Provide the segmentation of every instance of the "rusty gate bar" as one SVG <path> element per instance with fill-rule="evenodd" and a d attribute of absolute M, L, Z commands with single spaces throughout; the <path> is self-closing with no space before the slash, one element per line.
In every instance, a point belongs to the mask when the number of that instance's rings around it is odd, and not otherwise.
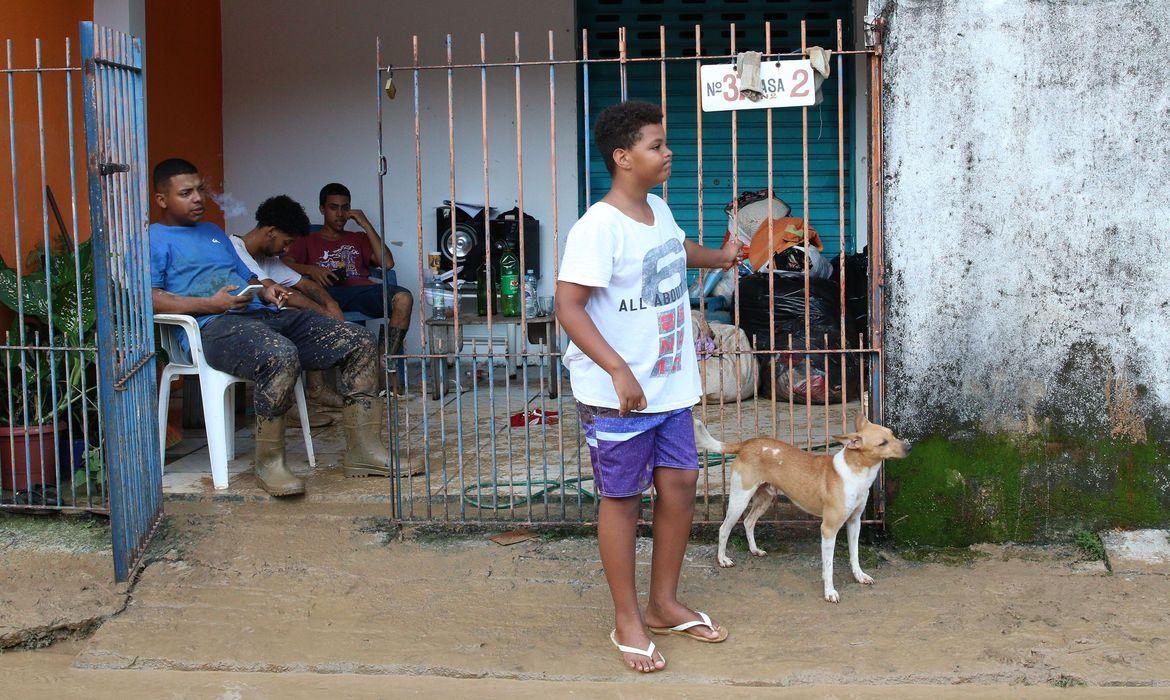
<path fill-rule="evenodd" d="M 696 168 L 697 204 L 699 211 L 703 212 L 703 128 L 701 100 L 696 100 L 695 108 L 696 126 Z M 710 474 L 711 463 L 709 454 L 705 452 L 701 457 L 703 477 L 703 504 L 704 520 L 711 521 Z M 701 37 L 701 25 L 697 23 L 694 27 L 695 43 L 694 47 L 695 59 L 695 79 L 696 89 L 700 82 L 702 58 Z M 704 245 L 704 217 L 699 216 L 697 230 L 698 244 Z M 706 309 L 706 295 L 700 293 L 699 298 L 700 316 L 705 317 Z M 707 397 L 705 391 L 700 400 L 700 414 L 706 419 Z M 698 277 L 701 290 L 705 287 L 707 271 L 700 269 Z M 584 138 L 588 139 L 590 135 L 586 134 Z"/>
<path fill-rule="evenodd" d="M 767 207 L 768 225 L 768 250 L 774 250 L 774 205 L 773 200 L 775 189 L 773 159 L 773 110 L 768 110 L 766 116 L 767 181 L 768 203 Z M 772 405 L 773 438 L 779 439 L 776 400 L 776 378 L 775 363 L 774 359 L 767 363 L 770 380 L 770 398 Z M 772 54 L 772 40 L 771 21 L 766 21 L 765 26 L 765 54 Z M 769 332 L 770 346 L 774 346 L 774 340 L 776 336 L 774 308 L 769 307 Z M 768 275 L 768 295 L 771 300 L 775 295 L 775 280 L 773 275 Z"/>
<path fill-rule="evenodd" d="M 487 126 L 488 112 L 486 68 L 480 68 L 482 153 L 484 196 L 484 209 L 482 213 L 484 219 L 485 247 L 491 251 L 492 235 L 490 221 L 490 188 L 489 147 Z M 488 402 L 490 423 L 494 425 L 496 417 L 496 406 L 494 398 L 495 374 L 495 365 L 491 356 L 495 294 L 492 256 L 488 255 L 485 259 L 488 303 L 486 308 L 488 345 L 487 371 L 488 381 Z M 499 483 L 495 457 L 497 448 L 496 431 L 490 431 L 490 446 L 492 458 L 491 478 L 490 482 L 493 486 L 493 509 L 499 507 L 499 493 L 495 485 Z M 486 39 L 482 32 L 479 36 L 479 50 L 481 61 L 486 61 Z M 477 463 L 477 483 L 483 483 L 482 475 Z M 478 381 L 472 385 L 476 391 L 478 408 Z M 479 518 L 483 520 L 482 510 Z"/>
<path fill-rule="evenodd" d="M 730 127 L 731 131 L 732 227 L 738 231 L 739 213 L 738 197 L 739 193 L 738 140 L 738 125 L 739 111 L 732 111 Z M 737 327 L 741 327 L 740 305 L 740 276 L 734 273 L 732 298 L 733 310 L 733 324 Z M 724 397 L 723 376 L 721 372 L 719 379 L 721 441 L 727 441 L 727 423 L 724 417 Z M 733 359 L 735 364 L 735 385 L 736 396 L 740 396 L 740 381 L 741 355 L 736 352 Z M 729 25 L 730 53 L 736 54 L 737 43 L 736 26 L 734 22 Z M 736 400 L 736 426 L 742 426 L 742 401 Z M 723 494 L 727 492 L 727 476 L 725 468 L 720 470 L 721 481 L 720 486 Z"/>
<path fill-rule="evenodd" d="M 443 196 L 451 201 L 450 237 L 459 234 L 454 208 L 465 179 L 481 175 L 483 206 L 472 218 L 482 220 L 487 307 L 485 316 L 472 315 L 458 285 L 448 290 L 427 281 L 414 313 L 423 350 L 385 356 L 387 369 L 398 363 L 402 393 L 387 392 L 387 419 L 396 474 L 392 499 L 395 517 L 405 522 L 557 524 L 595 522 L 597 501 L 575 408 L 560 363 L 567 340 L 557 320 L 540 316 L 523 303 L 516 318 L 504 317 L 496 306 L 499 285 L 492 209 L 510 210 L 512 196 L 498 194 L 514 180 L 519 273 L 543 268 L 527 245 L 527 200 L 551 209 L 551 229 L 541 220 L 541 253 L 551 250 L 553 281 L 559 273 L 558 169 L 558 81 L 567 66 L 575 70 L 581 109 L 578 176 L 584 177 L 582 210 L 593 204 L 591 118 L 597 101 L 618 102 L 653 80 L 667 126 L 668 65 L 693 60 L 695 85 L 695 134 L 681 134 L 673 121 L 671 140 L 694 138 L 698 216 L 695 233 L 700 244 L 717 245 L 704 226 L 704 176 L 727 176 L 730 184 L 728 231 L 740 232 L 740 194 L 761 190 L 767 194 L 766 239 L 770 251 L 780 243 L 773 203 L 781 186 L 801 196 L 801 214 L 790 212 L 808 249 L 817 225 L 837 226 L 835 255 L 822 258 L 836 264 L 835 314 L 830 329 L 813 328 L 811 254 L 804 254 L 793 279 L 803 309 L 802 330 L 787 320 L 782 331 L 776 316 L 777 276 L 767 273 L 767 339 L 742 331 L 740 274 L 731 274 L 728 283 L 734 329 L 745 339 L 716 349 L 700 361 L 734 365 L 732 379 L 717 368 L 696 410 L 726 442 L 766 433 L 813 451 L 831 449 L 833 435 L 848 431 L 851 415 L 862 410 L 879 422 L 883 416 L 883 260 L 881 205 L 880 22 L 869 31 L 865 48 L 848 48 L 843 20 L 835 20 L 824 50 L 831 54 L 815 107 L 800 106 L 798 128 L 774 119 L 773 110 L 727 114 L 728 151 L 704 167 L 704 128 L 723 129 L 721 119 L 705 127 L 700 90 L 703 64 L 732 62 L 744 47 L 732 22 L 726 45 L 704 55 L 701 24 L 694 25 L 694 54 L 668 56 L 665 26 L 659 26 L 654 47 L 635 44 L 652 33 L 617 30 L 616 45 L 600 46 L 583 27 L 575 57 L 558 56 L 551 30 L 541 59 L 522 55 L 520 32 L 511 35 L 510 60 L 488 60 L 488 38 L 479 33 L 478 62 L 456 62 L 452 35 L 445 35 L 443 62 L 423 63 L 418 35 L 412 38 L 410 66 L 385 65 L 381 40 L 376 43 L 379 195 L 384 200 L 386 168 L 383 87 L 397 69 L 411 72 L 415 163 L 415 219 L 419 280 L 429 280 L 428 242 L 423 213 Z M 847 109 L 868 111 L 868 223 L 846 216 L 846 196 L 862 196 L 846 179 L 853 177 L 858 162 L 846 159 L 847 144 L 861 148 L 847 132 Z M 539 101 L 525 102 L 524 95 L 536 70 L 548 72 L 548 104 L 549 203 L 525 171 L 537 142 L 525 137 L 544 120 Z M 720 522 L 724 511 L 729 455 L 703 455 L 697 522 Z M 456 98 L 463 70 L 478 72 L 481 163 L 468 169 L 458 136 L 475 122 L 468 102 Z M 847 314 L 847 302 L 862 297 L 846 274 L 849 244 L 866 244 L 866 327 Z M 822 170 L 834 156 L 836 211 L 814 210 L 811 201 L 813 159 Z M 774 50 L 772 21 L 765 22 L 761 43 L 765 61 L 811 57 L 808 22 L 800 20 L 800 48 Z M 766 176 L 745 165 L 740 140 L 747 127 L 764 126 Z M 810 136 L 810 110 L 835 109 L 836 139 Z M 775 139 L 799 144 L 797 168 L 776 170 Z M 882 524 L 885 506 L 879 477 L 867 523 Z M 848 73 L 868 81 L 868 99 L 848 96 Z M 783 505 L 774 509 L 771 522 L 812 523 Z M 489 102 L 489 82 L 501 89 L 510 81 L 509 107 Z M 444 185 L 436 189 L 435 161 L 442 146 L 447 148 Z M 616 76 L 602 95 L 590 70 L 612 70 Z M 745 369 L 754 365 L 769 390 L 744 384 Z M 515 138 L 491 130 L 492 118 L 511 122 Z M 423 116 L 440 114 L 445 101 L 446 134 Z M 824 394 L 814 400 L 813 375 L 824 377 Z M 498 164 L 509 161 L 513 146 L 515 174 Z M 698 311 L 705 316 L 707 296 L 699 293 Z M 486 336 L 473 336 L 468 324 L 485 329 Z M 443 84 L 425 77 L 440 70 Z M 490 151 L 497 157 L 494 187 Z M 700 288 L 709 273 L 699 272 Z"/>
<path fill-rule="evenodd" d="M 870 289 L 871 307 L 869 328 L 871 333 L 870 343 L 879 350 L 871 365 L 870 386 L 874 387 L 871 410 L 875 419 L 882 423 L 885 417 L 885 356 L 880 350 L 884 347 L 885 307 L 884 199 L 883 180 L 884 170 L 882 128 L 882 63 L 886 19 L 880 16 L 875 18 L 866 40 L 874 49 L 870 64 L 870 124 L 869 128 L 871 173 L 869 183 L 872 200 L 870 215 Z M 874 486 L 874 501 L 877 518 L 884 518 L 885 507 L 884 468 L 879 470 Z"/>
<path fill-rule="evenodd" d="M 146 117 L 144 103 L 141 43 L 137 38 L 84 21 L 80 27 L 84 77 L 84 98 L 91 229 L 93 233 L 100 405 L 109 440 L 103 444 L 110 489 L 115 578 L 122 582 L 132 574 L 161 515 L 161 466 L 154 411 L 157 392 L 154 351 L 155 343 L 151 313 L 147 227 Z"/>
<path fill-rule="evenodd" d="M 375 70 L 375 96 L 377 107 L 377 154 L 378 228 L 383 234 L 387 231 L 384 200 L 385 180 L 388 174 L 388 162 L 384 149 L 383 116 L 383 93 L 392 83 L 393 77 L 391 72 L 386 75 L 387 84 L 383 84 L 381 71 Z M 383 307 L 383 318 L 387 319 L 381 334 L 383 345 L 383 357 L 390 356 L 388 320 L 390 316 L 389 281 L 388 276 L 384 271 L 380 276 L 381 280 Z M 390 368 L 388 364 L 386 375 L 385 425 L 389 439 L 393 441 L 396 437 L 392 428 L 398 408 L 389 397 L 395 386 L 390 377 Z M 383 64 L 382 44 L 379 36 L 375 43 L 375 69 Z M 398 497 L 396 480 L 391 480 L 391 503 L 397 503 Z M 398 382 L 404 379 L 405 371 L 398 371 Z M 383 243 L 383 257 L 389 248 Z M 392 469 L 397 466 L 391 463 Z"/>

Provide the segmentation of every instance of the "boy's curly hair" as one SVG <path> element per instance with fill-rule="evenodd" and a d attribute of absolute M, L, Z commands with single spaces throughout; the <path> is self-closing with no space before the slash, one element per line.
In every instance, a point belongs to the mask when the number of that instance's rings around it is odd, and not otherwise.
<path fill-rule="evenodd" d="M 298 237 L 308 235 L 310 223 L 305 210 L 302 205 L 286 195 L 279 195 L 264 200 L 257 209 L 255 215 L 257 226 L 262 228 L 270 226 L 291 236 Z"/>
<path fill-rule="evenodd" d="M 638 101 L 626 101 L 611 106 L 602 111 L 598 117 L 594 129 L 595 141 L 610 175 L 614 174 L 616 166 L 612 156 L 615 149 L 629 149 L 639 140 L 641 128 L 649 124 L 662 124 L 663 116 L 660 107 L 646 102 Z"/>

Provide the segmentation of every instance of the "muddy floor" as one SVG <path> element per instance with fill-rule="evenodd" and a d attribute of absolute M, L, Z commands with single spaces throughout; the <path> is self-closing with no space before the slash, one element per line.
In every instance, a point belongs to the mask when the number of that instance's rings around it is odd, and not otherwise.
<path fill-rule="evenodd" d="M 168 516 L 125 610 L 106 622 L 72 651 L 68 669 L 31 671 L 10 653 L 0 657 L 0 676 L 30 672 L 37 677 L 143 673 L 143 683 L 178 672 L 196 683 L 269 682 L 304 673 L 318 687 L 324 674 L 422 679 L 489 679 L 482 688 L 510 689 L 511 681 L 565 683 L 589 696 L 589 683 L 608 689 L 708 685 L 811 689 L 825 685 L 855 689 L 830 696 L 850 697 L 861 687 L 909 686 L 920 690 L 1095 686 L 1170 687 L 1170 576 L 1111 573 L 1073 549 L 989 547 L 945 553 L 901 552 L 864 546 L 863 565 L 878 583 L 864 588 L 843 577 L 844 551 L 838 551 L 838 606 L 821 600 L 818 549 L 811 531 L 765 542 L 771 556 L 752 559 L 737 540 L 733 545 L 734 570 L 717 568 L 711 542 L 692 543 L 682 578 L 683 600 L 714 615 L 732 631 L 724 645 L 704 645 L 677 638 L 659 640 L 670 666 L 662 673 L 640 679 L 624 668 L 607 640 L 610 623 L 608 594 L 593 538 L 547 536 L 503 548 L 480 534 L 456 538 L 399 532 L 367 508 L 292 501 L 279 504 L 168 503 Z M 648 579 L 649 540 L 638 545 L 643 587 Z"/>
<path fill-rule="evenodd" d="M 39 651 L 0 655 L 0 687 L 19 691 L 19 697 L 33 700 L 67 698 L 105 699 L 146 698 L 288 699 L 293 698 L 507 698 L 511 700 L 544 700 L 566 698 L 633 700 L 675 699 L 684 700 L 718 698 L 732 700 L 746 700 L 760 698 L 858 700 L 918 700 L 1023 697 L 1046 699 L 1114 698 L 1139 699 L 1165 698 L 1165 689 L 983 685 L 936 686 L 924 685 L 823 685 L 794 687 L 726 686 L 681 682 L 651 683 L 645 679 L 632 678 L 617 682 L 517 680 L 489 678 L 457 678 L 441 676 L 395 676 L 354 674 L 258 673 L 227 671 L 106 670 L 77 669 L 71 665 L 82 643 L 70 642 Z"/>
<path fill-rule="evenodd" d="M 114 584 L 109 527 L 102 521 L 88 517 L 24 516 L 0 513 L 0 650 L 15 648 L 36 648 L 48 645 L 61 638 L 90 632 L 106 619 L 121 610 L 127 600 L 126 587 Z"/>

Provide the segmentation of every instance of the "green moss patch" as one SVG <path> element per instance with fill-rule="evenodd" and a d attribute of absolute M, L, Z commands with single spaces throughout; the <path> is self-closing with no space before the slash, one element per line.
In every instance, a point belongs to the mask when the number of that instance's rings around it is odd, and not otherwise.
<path fill-rule="evenodd" d="M 1047 442 L 1039 438 L 979 434 L 961 440 L 933 437 L 917 442 L 909 458 L 886 463 L 888 491 L 886 521 L 896 544 L 909 547 L 924 546 L 960 547 L 979 542 L 1068 540 L 1077 530 L 1095 530 L 1112 527 L 1147 527 L 1170 523 L 1170 455 L 1153 441 L 1138 445 L 1115 442 Z"/>

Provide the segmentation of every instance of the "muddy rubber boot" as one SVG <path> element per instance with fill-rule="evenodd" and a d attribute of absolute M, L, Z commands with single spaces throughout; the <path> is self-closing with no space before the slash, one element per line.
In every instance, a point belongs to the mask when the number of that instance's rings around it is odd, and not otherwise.
<path fill-rule="evenodd" d="M 388 355 L 393 356 L 403 353 L 404 341 L 407 330 L 401 328 L 387 327 Z M 387 389 L 397 396 L 405 396 L 404 378 L 399 376 L 399 360 L 392 359 L 387 360 L 390 365 L 389 379 Z"/>
<path fill-rule="evenodd" d="M 343 466 L 344 475 L 348 477 L 381 476 L 390 476 L 392 472 L 389 466 L 390 457 L 387 450 L 380 442 L 382 422 L 380 412 L 375 409 L 374 402 L 369 399 L 360 399 L 353 404 L 345 406 L 342 410 L 342 421 L 347 443 Z"/>
<path fill-rule="evenodd" d="M 344 402 L 341 396 L 330 386 L 326 383 L 322 371 L 306 371 L 306 395 L 308 400 L 319 405 L 331 408 L 340 408 L 344 406 Z"/>
<path fill-rule="evenodd" d="M 305 490 L 305 483 L 303 479 L 293 474 L 285 465 L 285 416 L 264 418 L 258 416 L 256 428 L 254 472 L 261 486 L 266 492 L 275 497 L 279 497 L 303 494 Z"/>
<path fill-rule="evenodd" d="M 326 427 L 334 423 L 334 417 L 327 413 L 311 412 L 309 415 L 309 424 L 311 429 L 317 429 Z M 302 428 L 297 407 L 294 405 L 286 415 L 286 418 L 289 428 L 298 430 Z"/>

